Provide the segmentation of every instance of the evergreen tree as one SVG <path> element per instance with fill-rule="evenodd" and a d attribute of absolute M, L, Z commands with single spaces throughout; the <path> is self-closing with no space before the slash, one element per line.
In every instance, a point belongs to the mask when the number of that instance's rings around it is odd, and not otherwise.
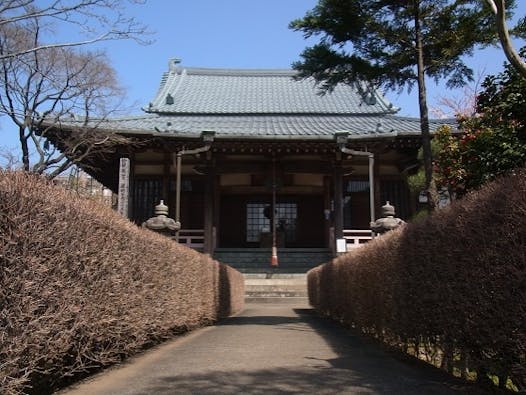
<path fill-rule="evenodd" d="M 314 77 L 324 89 L 330 89 L 339 83 L 352 83 L 357 80 L 365 80 L 376 86 L 388 89 L 411 89 L 414 85 L 418 86 L 424 168 L 429 206 L 433 210 L 438 199 L 432 175 L 433 171 L 425 76 L 430 77 L 436 81 L 445 78 L 447 87 L 460 87 L 473 78 L 473 71 L 464 64 L 463 56 L 470 55 L 478 44 L 488 44 L 496 42 L 497 34 L 492 11 L 487 2 L 471 0 L 320 0 L 318 5 L 302 18 L 291 22 L 290 28 L 303 32 L 306 38 L 313 36 L 320 38 L 318 43 L 305 49 L 301 55 L 302 59 L 293 65 L 301 77 Z M 506 0 L 507 13 L 515 7 L 515 0 Z"/>

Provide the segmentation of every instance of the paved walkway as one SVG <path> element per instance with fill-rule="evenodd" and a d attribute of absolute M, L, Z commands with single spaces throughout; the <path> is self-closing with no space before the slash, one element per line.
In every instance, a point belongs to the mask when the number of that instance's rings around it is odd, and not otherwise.
<path fill-rule="evenodd" d="M 363 340 L 326 319 L 318 318 L 307 306 L 248 304 L 242 313 L 226 320 L 216 326 L 205 328 L 164 344 L 132 360 L 62 392 L 68 395 L 93 394 L 242 394 L 272 394 L 287 393 L 310 394 L 426 394 L 481 393 L 476 390 L 460 386 L 440 372 L 413 363 L 408 364 L 394 358 L 377 346 Z"/>

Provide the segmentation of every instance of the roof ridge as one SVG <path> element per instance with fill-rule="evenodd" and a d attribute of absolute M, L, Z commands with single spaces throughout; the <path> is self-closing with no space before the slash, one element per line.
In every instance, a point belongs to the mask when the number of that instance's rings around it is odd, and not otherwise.
<path fill-rule="evenodd" d="M 241 69 L 237 68 L 216 68 L 194 67 L 184 67 L 175 67 L 172 72 L 179 74 L 185 73 L 188 75 L 201 75 L 224 76 L 278 76 L 289 77 L 297 75 L 297 71 L 290 69 L 283 69 L 279 68 L 275 69 L 264 69 L 260 68 L 256 69 L 244 68 Z"/>
<path fill-rule="evenodd" d="M 156 114 L 159 116 L 171 116 L 175 117 L 180 116 L 190 116 L 194 117 L 211 116 L 226 117 L 245 116 L 276 117 L 274 116 L 291 117 L 307 117 L 311 116 L 322 117 L 351 117 L 355 116 L 362 117 L 370 117 L 387 116 L 391 115 L 395 117 L 397 116 L 395 114 L 378 111 L 379 112 L 360 113 L 362 112 L 314 112 L 310 111 L 302 112 L 229 112 L 179 112 L 176 113 L 168 111 L 147 111 L 147 114 Z M 409 118 L 408 120 L 414 120 Z M 419 118 L 415 118 L 416 121 Z"/>

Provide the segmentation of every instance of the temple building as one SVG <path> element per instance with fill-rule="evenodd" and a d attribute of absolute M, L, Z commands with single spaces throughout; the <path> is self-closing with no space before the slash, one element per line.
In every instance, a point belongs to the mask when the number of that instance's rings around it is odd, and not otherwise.
<path fill-rule="evenodd" d="M 418 201 L 408 190 L 406 176 L 417 164 L 417 151 L 421 144 L 419 119 L 396 116 L 398 109 L 378 91 L 363 83 L 340 85 L 323 95 L 312 79 L 294 79 L 295 72 L 290 70 L 254 70 L 185 68 L 176 60 L 171 60 L 155 97 L 144 109 L 144 115 L 103 120 L 98 127 L 100 133 L 114 132 L 134 138 L 139 144 L 117 150 L 115 154 L 99 158 L 90 174 L 114 191 L 119 192 L 119 175 L 125 165 L 126 189 L 120 192 L 128 195 L 123 210 L 138 225 L 153 216 L 154 208 L 162 199 L 169 208 L 169 215 L 181 224 L 177 237 L 180 242 L 218 257 L 225 251 L 268 251 L 273 244 L 280 252 L 312 250 L 335 254 L 345 240 L 347 250 L 372 237 L 369 224 L 386 200 L 394 205 L 400 218 L 408 220 L 417 208 Z M 60 126 L 65 130 L 74 131 L 75 121 Z M 431 121 L 432 132 L 445 122 Z"/>

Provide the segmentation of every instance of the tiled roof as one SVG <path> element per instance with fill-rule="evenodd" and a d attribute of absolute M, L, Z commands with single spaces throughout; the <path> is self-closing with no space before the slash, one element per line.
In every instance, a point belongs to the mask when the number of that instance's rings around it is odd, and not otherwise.
<path fill-rule="evenodd" d="M 302 80 L 293 79 L 296 74 L 293 70 L 244 70 L 222 69 L 188 68 L 177 67 L 177 61 L 171 60 L 169 70 L 163 76 L 157 95 L 144 110 L 148 112 L 171 114 L 392 114 L 398 110 L 376 90 L 368 88 L 366 84 L 338 85 L 332 92 L 322 95 L 311 78 Z"/>
<path fill-rule="evenodd" d="M 148 114 L 141 116 L 110 119 L 102 122 L 97 126 L 101 129 L 111 130 L 134 134 L 147 134 L 179 137 L 198 138 L 203 130 L 212 130 L 216 132 L 216 138 L 275 139 L 305 139 L 332 140 L 336 131 L 346 131 L 350 133 L 350 139 L 389 136 L 420 135 L 420 120 L 416 118 L 408 118 L 391 115 L 248 115 L 172 115 Z M 430 125 L 431 131 L 436 130 L 440 125 L 455 123 L 451 120 L 431 120 Z M 67 124 L 74 125 L 74 121 Z"/>
<path fill-rule="evenodd" d="M 165 136 L 187 138 L 199 138 L 203 130 L 216 131 L 216 139 L 226 139 L 297 140 L 315 139 L 322 141 L 332 140 L 336 131 L 348 131 L 351 138 L 372 138 L 386 136 L 420 135 L 420 119 L 400 117 L 393 114 L 397 111 L 379 92 L 368 90 L 364 84 L 339 85 L 330 93 L 320 95 L 312 80 L 295 80 L 293 70 L 240 70 L 185 68 L 177 67 L 177 61 L 171 61 L 169 71 L 164 74 L 159 91 L 144 115 L 110 119 L 102 121 L 90 120 L 100 129 L 133 134 Z M 444 124 L 455 124 L 453 120 L 430 120 L 430 128 L 432 132 Z M 82 121 L 69 119 L 61 124 L 65 128 L 83 125 Z"/>

